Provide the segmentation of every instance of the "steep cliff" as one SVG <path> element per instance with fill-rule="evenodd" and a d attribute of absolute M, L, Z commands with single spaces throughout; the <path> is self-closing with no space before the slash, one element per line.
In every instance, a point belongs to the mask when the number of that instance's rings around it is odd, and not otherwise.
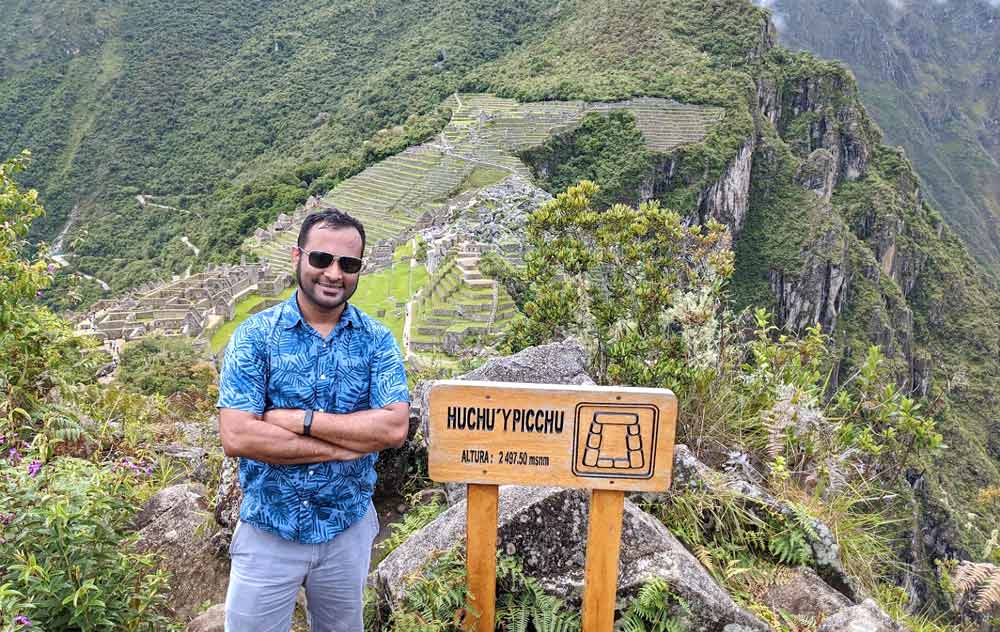
<path fill-rule="evenodd" d="M 1000 482 L 996 447 L 993 438 L 1000 402 L 992 390 L 1000 376 L 1000 332 L 997 319 L 998 295 L 981 274 L 956 236 L 926 200 L 915 172 L 901 151 L 882 145 L 882 136 L 861 105 L 856 85 L 844 67 L 774 48 L 770 56 L 775 63 L 758 78 L 757 139 L 746 228 L 737 244 L 737 274 L 734 293 L 740 305 L 771 299 L 782 321 L 796 330 L 818 321 L 831 334 L 842 359 L 834 379 L 851 380 L 868 344 L 878 344 L 892 364 L 899 387 L 913 393 L 937 419 L 948 446 L 941 459 L 912 472 L 916 503 L 912 559 L 926 562 L 915 566 L 911 585 L 918 596 L 927 596 L 935 578 L 931 558 L 978 555 L 998 516 L 995 507 L 979 501 L 980 492 Z"/>
<path fill-rule="evenodd" d="M 925 193 L 977 260 L 995 275 L 1000 261 L 1000 103 L 1000 4 L 987 0 L 953 0 L 933 2 L 903 2 L 888 0 L 771 0 L 763 3 L 772 8 L 780 25 L 779 38 L 786 46 L 845 61 L 856 75 L 867 106 L 891 143 L 903 145 L 927 186 Z"/>

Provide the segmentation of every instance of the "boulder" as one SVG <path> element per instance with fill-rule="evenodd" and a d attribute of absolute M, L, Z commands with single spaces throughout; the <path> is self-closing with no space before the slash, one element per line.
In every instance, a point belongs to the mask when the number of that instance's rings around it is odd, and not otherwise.
<path fill-rule="evenodd" d="M 817 628 L 817 632 L 903 632 L 903 628 L 897 624 L 871 599 L 866 599 L 862 604 L 840 610 L 828 618 Z"/>
<path fill-rule="evenodd" d="M 224 632 L 225 628 L 225 608 L 224 604 L 218 604 L 213 606 L 191 621 L 186 628 L 186 632 Z"/>
<path fill-rule="evenodd" d="M 842 594 L 828 586 L 810 567 L 799 567 L 770 587 L 764 595 L 763 602 L 775 611 L 780 610 L 814 621 L 825 619 L 839 610 L 853 606 L 853 603 Z"/>
<path fill-rule="evenodd" d="M 184 484 L 169 487 L 160 491 L 151 498 L 134 519 L 133 526 L 138 532 L 137 549 L 141 552 L 153 552 L 161 555 L 163 567 L 171 573 L 170 590 L 167 603 L 175 619 L 186 620 L 198 612 L 200 605 L 207 600 L 214 603 L 224 600 L 228 583 L 229 561 L 217 555 L 217 547 L 208 533 L 202 534 L 202 526 L 209 512 L 205 499 L 205 488 L 198 484 Z"/>
<path fill-rule="evenodd" d="M 521 560 L 527 573 L 538 580 L 548 592 L 565 600 L 570 608 L 579 607 L 582 594 L 588 512 L 588 495 L 586 491 L 543 487 L 501 486 L 498 531 L 498 551 Z M 767 626 L 755 616 L 740 608 L 724 590 L 720 588 L 695 558 L 680 544 L 663 524 L 627 500 L 625 506 L 618 578 L 619 609 L 623 610 L 629 597 L 634 596 L 643 584 L 657 576 L 666 579 L 677 597 L 687 603 L 687 610 L 676 609 L 685 629 L 694 632 L 721 632 L 730 624 L 744 625 L 747 630 L 766 630 Z M 465 501 L 461 501 L 418 532 L 386 557 L 375 569 L 373 578 L 380 608 L 393 608 L 400 602 L 406 588 L 406 579 L 418 572 L 436 553 L 455 546 L 464 547 L 466 511 Z"/>

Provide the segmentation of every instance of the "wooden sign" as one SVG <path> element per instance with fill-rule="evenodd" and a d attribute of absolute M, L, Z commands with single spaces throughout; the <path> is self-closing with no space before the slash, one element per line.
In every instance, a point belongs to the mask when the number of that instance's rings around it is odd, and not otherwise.
<path fill-rule="evenodd" d="M 463 628 L 470 631 L 493 632 L 495 613 L 498 484 L 509 484 L 591 488 L 582 618 L 582 632 L 612 632 L 625 491 L 664 491 L 669 487 L 677 413 L 677 398 L 667 389 L 526 384 L 451 380 L 436 382 L 430 393 L 429 475 L 435 481 L 468 483 L 467 506 L 467 567 L 469 595 Z"/>
<path fill-rule="evenodd" d="M 669 390 L 637 388 L 525 384 L 450 380 L 436 383 L 431 392 L 429 474 L 433 480 L 444 482 L 538 485 L 630 491 L 664 491 L 669 488 L 678 400 Z"/>

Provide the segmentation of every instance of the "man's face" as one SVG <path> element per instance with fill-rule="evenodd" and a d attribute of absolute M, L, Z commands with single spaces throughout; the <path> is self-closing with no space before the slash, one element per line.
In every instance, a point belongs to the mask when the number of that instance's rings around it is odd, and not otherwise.
<path fill-rule="evenodd" d="M 356 290 L 360 273 L 348 274 L 343 272 L 338 260 L 325 268 L 315 268 L 309 262 L 307 254 L 296 247 L 293 251 L 293 261 L 296 271 L 297 282 L 302 298 L 308 301 L 321 310 L 334 310 L 345 304 Z M 318 225 L 310 228 L 304 248 L 305 251 L 321 251 L 340 256 L 362 257 L 362 242 L 359 232 L 352 227 L 332 227 Z"/>

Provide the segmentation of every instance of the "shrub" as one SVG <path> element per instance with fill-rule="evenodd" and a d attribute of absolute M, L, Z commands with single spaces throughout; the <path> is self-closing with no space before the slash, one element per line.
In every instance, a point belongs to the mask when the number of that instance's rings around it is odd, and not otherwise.
<path fill-rule="evenodd" d="M 101 466 L 76 458 L 62 458 L 49 464 L 12 458 L 0 462 L 0 505 L 5 509 L 0 519 L 0 558 L 8 562 L 0 573 L 0 623 L 15 626 L 14 616 L 27 616 L 35 623 L 31 630 L 160 630 L 170 626 L 163 614 L 165 575 L 156 569 L 153 557 L 135 553 L 131 548 L 134 538 L 123 533 L 138 501 L 141 484 L 132 479 L 139 475 L 129 468 Z"/>
<path fill-rule="evenodd" d="M 207 394 L 212 388 L 215 381 L 215 371 L 189 338 L 165 336 L 153 336 L 129 343 L 123 349 L 118 379 L 129 388 L 147 395 L 158 394 L 166 397 L 179 393 Z"/>

